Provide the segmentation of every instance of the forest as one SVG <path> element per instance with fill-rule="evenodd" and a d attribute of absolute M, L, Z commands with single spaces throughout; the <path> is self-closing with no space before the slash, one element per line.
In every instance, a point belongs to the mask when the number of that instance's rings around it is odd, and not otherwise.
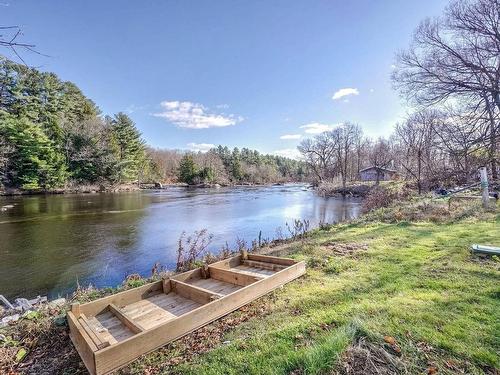
<path fill-rule="evenodd" d="M 473 183 L 478 181 L 477 174 L 478 167 L 486 165 L 491 179 L 498 182 L 499 168 L 498 162 L 500 139 L 500 49 L 498 15 L 500 10 L 497 2 L 489 0 L 473 2 L 452 2 L 442 17 L 424 20 L 417 28 L 409 48 L 397 54 L 392 77 L 393 86 L 408 104 L 408 115 L 396 125 L 392 134 L 376 140 L 363 136 L 362 128 L 357 124 L 345 122 L 333 130 L 302 141 L 298 149 L 318 182 L 341 182 L 344 188 L 348 182 L 358 179 L 360 169 L 371 166 L 396 170 L 401 179 L 410 182 L 419 193 L 439 188 Z"/>
<path fill-rule="evenodd" d="M 122 184 L 161 181 L 171 182 L 236 184 L 241 183 L 265 183 L 301 180 L 305 174 L 304 163 L 282 157 L 262 154 L 245 148 L 240 151 L 236 148 L 232 150 L 221 146 L 204 154 L 181 151 L 154 149 L 147 146 L 136 126 L 128 115 L 121 112 L 111 116 L 103 115 L 96 104 L 84 95 L 74 83 L 62 81 L 55 74 L 45 72 L 1 58 L 0 63 L 0 187 L 16 188 L 29 191 L 42 191 L 77 188 L 82 185 L 98 185 L 104 189 Z"/>

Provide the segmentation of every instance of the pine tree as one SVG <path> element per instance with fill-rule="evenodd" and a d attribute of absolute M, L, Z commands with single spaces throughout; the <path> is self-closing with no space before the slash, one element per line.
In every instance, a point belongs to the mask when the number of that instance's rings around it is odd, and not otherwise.
<path fill-rule="evenodd" d="M 189 184 L 193 184 L 194 180 L 197 176 L 197 168 L 193 158 L 193 155 L 189 154 L 185 154 L 180 161 L 179 168 L 178 178 L 180 182 L 183 182 Z"/>
<path fill-rule="evenodd" d="M 114 153 L 117 159 L 117 164 L 119 179 L 120 182 L 129 182 L 138 179 L 141 166 L 145 163 L 146 158 L 145 145 L 140 133 L 135 126 L 134 122 L 125 114 L 120 112 L 114 118 L 111 122 L 112 138 Z"/>

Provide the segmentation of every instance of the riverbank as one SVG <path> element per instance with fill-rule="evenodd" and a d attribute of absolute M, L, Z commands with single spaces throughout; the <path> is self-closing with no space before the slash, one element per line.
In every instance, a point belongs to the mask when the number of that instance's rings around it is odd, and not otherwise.
<path fill-rule="evenodd" d="M 0 187 L 0 196 L 23 196 L 37 195 L 78 194 L 113 193 L 136 191 L 141 190 L 146 190 L 165 189 L 178 187 L 193 188 L 212 188 L 217 189 L 223 187 L 251 187 L 282 186 L 292 184 L 309 185 L 305 182 L 277 182 L 275 183 L 238 183 L 230 184 L 208 183 L 203 183 L 190 185 L 186 183 L 158 183 L 130 184 L 106 185 L 77 185 L 54 189 L 25 190 L 17 188 L 10 188 Z"/>
<path fill-rule="evenodd" d="M 428 200 L 377 210 L 353 222 L 323 227 L 308 234 L 307 238 L 265 251 L 306 261 L 308 268 L 306 276 L 201 329 L 134 362 L 120 373 L 127 374 L 220 374 L 224 373 L 321 374 L 429 373 L 450 374 L 462 373 L 479 374 L 496 374 L 500 368 L 496 315 L 500 306 L 498 291 L 500 264 L 497 258 L 479 257 L 471 254 L 469 248 L 472 243 L 500 245 L 500 215 L 496 212 L 485 212 L 475 205 L 448 207 L 446 202 Z M 0 372 L 39 373 L 86 373 L 69 340 L 63 318 L 66 307 L 42 312 L 0 332 L 5 338 L 0 344 Z M 84 302 L 115 290 L 79 290 L 72 299 Z M 143 284 L 146 280 L 132 276 L 120 288 L 127 288 Z M 17 364 L 15 357 L 22 347 L 28 354 Z"/>

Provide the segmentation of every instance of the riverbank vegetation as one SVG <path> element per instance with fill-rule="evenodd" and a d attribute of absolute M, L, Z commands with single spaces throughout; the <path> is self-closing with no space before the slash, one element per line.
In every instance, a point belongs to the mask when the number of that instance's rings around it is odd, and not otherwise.
<path fill-rule="evenodd" d="M 318 374 L 401 374 L 442 373 L 495 374 L 499 369 L 496 313 L 500 307 L 497 284 L 500 280 L 500 263 L 496 257 L 481 257 L 470 253 L 470 244 L 477 243 L 494 245 L 500 243 L 500 216 L 495 209 L 483 210 L 477 203 L 468 202 L 451 206 L 444 200 L 418 197 L 403 205 L 398 200 L 386 207 L 373 210 L 353 222 L 323 226 L 275 248 L 266 247 L 258 250 L 307 261 L 308 270 L 305 276 L 235 312 L 191 334 L 139 359 L 119 372 L 123 374 L 219 374 L 223 373 Z M 84 367 L 69 340 L 63 314 L 69 306 L 48 308 L 25 316 L 17 324 L 0 329 L 0 370 L 9 373 L 37 373 L 43 370 L 53 373 L 85 373 Z M 78 290 L 72 298 L 76 301 L 85 302 L 159 278 L 158 267 L 153 267 L 152 280 L 132 275 L 117 289 L 111 288 L 98 290 L 91 287 Z"/>

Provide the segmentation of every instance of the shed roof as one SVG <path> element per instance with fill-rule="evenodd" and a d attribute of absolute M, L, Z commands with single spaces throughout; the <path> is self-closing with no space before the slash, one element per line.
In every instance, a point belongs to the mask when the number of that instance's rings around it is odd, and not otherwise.
<path fill-rule="evenodd" d="M 377 169 L 381 171 L 389 172 L 393 173 L 397 173 L 397 171 L 392 169 L 385 168 L 383 167 L 371 166 L 369 167 L 368 167 L 359 171 L 360 173 L 363 172 L 373 169 Z"/>

